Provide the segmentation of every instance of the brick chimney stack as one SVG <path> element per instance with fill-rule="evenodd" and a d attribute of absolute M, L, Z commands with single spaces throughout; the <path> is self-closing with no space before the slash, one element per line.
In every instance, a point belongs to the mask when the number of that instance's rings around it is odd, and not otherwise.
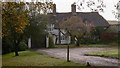
<path fill-rule="evenodd" d="M 71 11 L 73 15 L 76 14 L 76 6 L 74 2 L 71 6 Z"/>
<path fill-rule="evenodd" d="M 53 4 L 53 15 L 56 15 L 56 4 Z"/>

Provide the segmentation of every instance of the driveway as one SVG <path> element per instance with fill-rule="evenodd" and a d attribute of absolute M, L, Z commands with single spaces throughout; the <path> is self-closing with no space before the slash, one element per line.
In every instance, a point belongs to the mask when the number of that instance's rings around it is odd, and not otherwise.
<path fill-rule="evenodd" d="M 70 48 L 70 60 L 75 62 L 80 63 L 86 64 L 86 62 L 88 62 L 92 65 L 95 66 L 93 65 L 98 66 L 118 66 L 118 59 L 114 59 L 101 57 L 93 56 L 85 56 L 84 54 L 86 53 L 98 51 L 104 51 L 114 49 L 112 48 Z M 66 54 L 67 56 L 66 52 L 67 52 L 66 48 L 53 48 L 51 49 L 38 49 L 37 52 L 41 52 L 49 55 L 53 57 L 64 59 L 66 59 Z"/>

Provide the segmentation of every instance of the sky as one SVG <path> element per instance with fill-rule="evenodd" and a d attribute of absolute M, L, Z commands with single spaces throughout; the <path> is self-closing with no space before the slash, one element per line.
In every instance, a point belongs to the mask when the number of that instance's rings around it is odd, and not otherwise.
<path fill-rule="evenodd" d="M 118 0 L 104 0 L 105 5 L 106 3 L 106 8 L 104 8 L 104 12 L 99 12 L 99 14 L 103 16 L 106 20 L 118 20 L 114 17 L 116 16 L 112 13 L 113 9 L 115 12 L 116 10 L 114 6 L 116 3 L 117 5 Z M 73 4 L 73 3 L 79 1 L 77 0 L 53 0 L 53 1 L 56 5 L 57 12 L 71 12 L 71 4 Z M 85 7 L 87 9 L 83 9 L 82 12 L 90 12 L 89 8 Z M 82 11 L 77 9 L 76 8 L 77 12 L 81 12 Z M 80 2 L 76 3 L 78 4 Z"/>
<path fill-rule="evenodd" d="M 117 19 L 116 19 L 114 14 L 111 12 L 116 11 L 117 13 L 117 11 L 114 6 L 114 5 L 118 3 L 118 1 L 120 1 L 120 0 L 107 0 L 103 0 L 105 5 L 106 5 L 106 8 L 104 8 L 104 12 L 99 12 L 99 14 L 103 16 L 106 20 L 119 20 Z M 60 13 L 63 12 L 71 12 L 71 4 L 75 3 L 73 2 L 78 2 L 75 4 L 78 4 L 82 1 L 84 0 L 52 0 L 56 5 L 56 11 Z M 89 8 L 85 6 L 84 8 L 86 9 L 80 10 L 76 9 L 77 12 L 90 12 Z M 30 0 L 24 0 L 27 1 L 32 1 Z M 90 0 L 93 1 L 98 1 L 96 0 Z M 44 0 L 47 1 L 51 1 L 49 0 Z M 39 0 L 37 1 L 41 1 L 43 0 Z M 89 0 L 85 0 L 83 1 L 87 1 Z M 84 5 L 86 5 L 85 3 Z"/>

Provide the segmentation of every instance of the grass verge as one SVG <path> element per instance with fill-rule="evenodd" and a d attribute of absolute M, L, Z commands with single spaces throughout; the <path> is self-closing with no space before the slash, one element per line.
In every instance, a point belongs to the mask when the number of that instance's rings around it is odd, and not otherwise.
<path fill-rule="evenodd" d="M 2 55 L 0 55 L 0 68 L 2 65 Z"/>
<path fill-rule="evenodd" d="M 99 47 L 100 48 L 107 47 L 111 48 L 110 47 L 114 48 L 118 48 L 117 44 L 116 46 L 111 45 L 99 44 L 88 44 L 90 45 L 86 44 L 81 44 L 78 46 L 77 46 L 74 44 L 70 44 L 69 47 L 71 48 L 75 48 L 88 47 Z M 67 48 L 67 45 L 54 45 L 54 48 Z"/>
<path fill-rule="evenodd" d="M 105 51 L 95 52 L 85 54 L 85 55 L 90 56 L 97 56 L 110 58 L 114 58 L 119 59 L 118 52 L 117 48 L 116 50 Z"/>
<path fill-rule="evenodd" d="M 20 52 L 19 53 L 20 56 L 14 56 L 14 53 L 12 53 L 6 54 L 2 56 L 2 62 L 3 60 L 2 65 L 3 66 L 85 66 L 82 64 L 71 62 L 66 62 L 65 60 L 53 58 L 47 55 L 42 55 L 44 54 L 37 53 L 33 51 L 22 51 Z"/>

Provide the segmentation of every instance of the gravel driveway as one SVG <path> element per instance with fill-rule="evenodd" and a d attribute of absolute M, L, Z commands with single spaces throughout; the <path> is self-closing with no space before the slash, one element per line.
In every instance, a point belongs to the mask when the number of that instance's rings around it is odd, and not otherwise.
<path fill-rule="evenodd" d="M 92 65 L 99 66 L 118 66 L 118 59 L 105 58 L 101 57 L 93 56 L 85 56 L 84 54 L 86 53 L 98 51 L 102 51 L 111 50 L 111 48 L 70 48 L 70 60 L 75 62 L 80 63 L 86 64 L 86 62 L 88 62 Z M 66 50 L 67 52 L 66 48 L 54 48 L 52 49 L 38 49 L 37 52 L 41 52 L 49 55 L 53 57 L 59 58 L 66 59 Z"/>

